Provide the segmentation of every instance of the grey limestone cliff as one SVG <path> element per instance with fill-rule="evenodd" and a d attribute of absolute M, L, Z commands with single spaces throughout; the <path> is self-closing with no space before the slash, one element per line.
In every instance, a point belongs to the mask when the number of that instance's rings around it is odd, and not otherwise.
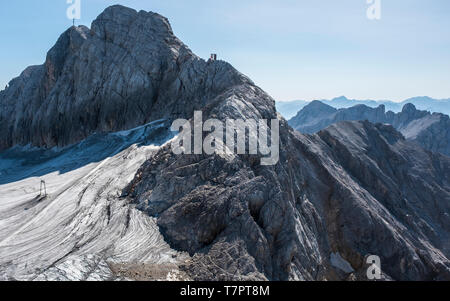
<path fill-rule="evenodd" d="M 41 147 L 64 146 L 89 138 L 67 150 L 77 163 L 69 175 L 78 177 L 76 181 L 68 181 L 64 176 L 53 173 L 51 178 L 65 185 L 53 185 L 49 198 L 39 204 L 25 199 L 23 191 L 32 191 L 30 179 L 0 186 L 7 199 L 0 207 L 5 226 L 0 232 L 0 279 L 76 279 L 75 263 L 88 272 L 81 279 L 114 279 L 114 271 L 142 264 L 168 262 L 190 279 L 201 280 L 366 280 L 367 255 L 380 256 L 384 279 L 405 280 L 450 280 L 450 158 L 424 149 L 406 139 L 391 126 L 361 121 L 338 123 L 314 135 L 305 135 L 293 130 L 277 112 L 272 98 L 229 64 L 221 61 L 206 61 L 193 54 L 173 33 L 167 20 L 158 14 L 111 6 L 94 21 L 91 28 L 73 27 L 63 34 L 48 56 L 45 65 L 28 68 L 0 94 L 1 149 L 28 144 Z M 101 147 L 91 148 L 99 153 L 106 143 L 108 151 L 98 163 L 79 166 L 79 154 L 89 157 L 89 145 L 98 140 L 92 133 L 123 130 L 161 119 L 192 118 L 196 109 L 202 110 L 204 118 L 229 119 L 277 119 L 280 125 L 280 161 L 271 167 L 260 165 L 261 155 L 175 155 L 169 142 L 156 146 L 143 146 L 122 133 L 103 136 Z M 50 173 L 46 164 L 41 173 Z M 138 136 L 146 129 L 137 128 Z M 397 122 L 403 124 L 403 116 Z M 82 264 L 90 258 L 86 267 Z"/>

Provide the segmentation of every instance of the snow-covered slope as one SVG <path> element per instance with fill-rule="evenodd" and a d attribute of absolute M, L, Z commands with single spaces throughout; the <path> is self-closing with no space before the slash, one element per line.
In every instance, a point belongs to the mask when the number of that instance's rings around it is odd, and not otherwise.
<path fill-rule="evenodd" d="M 182 259 L 183 255 L 171 249 L 164 241 L 153 218 L 136 209 L 121 197 L 121 191 L 133 178 L 137 170 L 145 160 L 171 138 L 164 121 L 158 121 L 130 131 L 90 137 L 79 144 L 60 150 L 40 151 L 36 149 L 21 150 L 16 149 L 0 154 L 0 279 L 41 280 L 45 279 L 58 280 L 114 279 L 118 276 L 111 271 L 111 266 L 136 263 L 159 265 L 175 263 Z M 38 198 L 41 179 L 46 181 L 48 194 L 47 198 Z"/>
<path fill-rule="evenodd" d="M 63 148 L 44 151 L 15 149 L 1 153 L 0 200 L 0 272 L 2 279 L 115 279 L 276 280 L 367 280 L 367 256 L 380 256 L 384 280 L 450 280 L 450 274 L 450 157 L 432 153 L 406 140 L 393 127 L 366 122 L 343 122 L 314 135 L 304 135 L 294 131 L 275 110 L 275 100 L 226 62 L 201 60 L 174 36 L 166 19 L 154 13 L 141 12 L 115 5 L 106 10 L 92 25 L 88 36 L 82 28 L 71 28 L 50 53 L 45 65 L 25 73 L 0 95 L 0 150 L 20 145 Z M 201 110 L 204 119 L 274 120 L 279 124 L 279 144 L 279 162 L 272 166 L 260 165 L 263 154 L 227 156 L 216 154 L 176 155 L 168 142 L 172 135 L 166 128 L 174 118 L 192 119 L 195 110 Z M 49 196 L 42 200 L 37 197 L 41 178 L 46 180 Z M 65 57 L 67 41 L 74 52 Z M 63 66 L 57 62 L 64 56 L 67 60 Z M 128 132 L 110 133 L 141 126 Z"/>
<path fill-rule="evenodd" d="M 385 106 L 382 105 L 376 108 L 372 108 L 364 105 L 359 105 L 345 109 L 336 109 L 326 104 L 319 101 L 314 101 L 306 106 L 294 117 L 288 122 L 292 127 L 300 132 L 312 134 L 324 129 L 333 124 L 339 122 L 346 121 L 367 120 L 373 123 L 385 123 L 390 124 L 405 136 L 409 140 L 416 142 L 424 148 L 428 150 L 450 156 L 450 120 L 448 115 L 417 110 L 413 104 L 406 104 L 400 113 L 395 113 L 386 110 Z"/>

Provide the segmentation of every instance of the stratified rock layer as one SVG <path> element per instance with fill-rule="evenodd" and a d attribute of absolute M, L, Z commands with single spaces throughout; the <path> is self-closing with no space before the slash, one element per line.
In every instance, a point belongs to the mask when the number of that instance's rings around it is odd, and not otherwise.
<path fill-rule="evenodd" d="M 413 104 L 406 104 L 401 112 L 395 113 L 390 111 L 386 112 L 384 105 L 374 108 L 363 105 L 359 105 L 345 109 L 336 109 L 319 101 L 314 101 L 301 110 L 288 122 L 292 127 L 303 133 L 315 133 L 335 123 L 343 121 L 350 121 L 367 120 L 374 123 L 386 123 L 392 125 L 408 139 L 417 143 L 426 149 L 435 152 L 439 152 L 450 157 L 450 116 L 439 113 L 432 113 L 417 110 Z"/>
<path fill-rule="evenodd" d="M 86 165 L 86 173 L 71 186 L 57 187 L 60 194 L 43 203 L 24 213 L 19 201 L 11 200 L 12 212 L 5 207 L 3 213 L 7 217 L 1 230 L 0 261 L 2 279 L 79 279 L 69 274 L 76 270 L 66 261 L 69 255 L 76 255 L 78 264 L 89 257 L 93 265 L 82 265 L 83 279 L 114 279 L 114 269 L 122 278 L 138 267 L 143 277 L 154 270 L 151 264 L 158 263 L 181 265 L 183 277 L 199 280 L 366 280 L 366 256 L 380 256 L 384 279 L 407 280 L 450 280 L 450 185 L 449 180 L 450 158 L 424 150 L 416 144 L 408 142 L 393 127 L 365 122 L 346 122 L 334 125 L 315 135 L 303 135 L 292 130 L 276 111 L 273 99 L 230 65 L 221 61 L 207 62 L 197 57 L 174 36 L 166 19 L 154 13 L 138 12 L 117 5 L 109 8 L 95 20 L 90 30 L 84 27 L 70 28 L 50 52 L 45 65 L 29 68 L 0 95 L 1 148 L 29 144 L 46 147 L 63 146 L 79 141 L 95 132 L 105 132 L 126 129 L 159 119 L 192 118 L 194 110 L 202 109 L 203 118 L 230 119 L 277 119 L 280 123 L 280 161 L 272 166 L 260 166 L 261 155 L 174 155 L 169 142 L 143 153 L 143 145 L 129 146 L 121 135 L 126 151 L 106 154 L 104 161 Z M 82 152 L 87 145 L 83 142 L 69 149 Z M 14 182 L 0 187 L 18 193 Z M 165 255 L 156 259 L 155 246 L 159 246 Z M 174 252 L 161 243 L 160 233 L 168 245 L 181 253 Z M 108 225 L 116 216 L 119 231 Z M 113 260 L 113 269 L 107 267 L 108 260 Z M 67 190 L 77 198 L 66 197 Z M 139 260 L 151 265 L 141 267 Z M 21 220 L 22 213 L 31 220 Z M 145 225 L 135 229 L 129 225 Z M 168 258 L 172 254 L 183 259 Z"/>

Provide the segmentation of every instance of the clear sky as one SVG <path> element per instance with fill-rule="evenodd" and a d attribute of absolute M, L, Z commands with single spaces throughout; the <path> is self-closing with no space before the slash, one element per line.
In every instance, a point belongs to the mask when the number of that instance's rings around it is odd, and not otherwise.
<path fill-rule="evenodd" d="M 154 11 L 168 17 L 177 36 L 200 56 L 206 58 L 214 52 L 251 78 L 277 100 L 303 99 L 307 100 L 331 98 L 342 95 L 358 99 L 387 99 L 398 101 L 414 96 L 430 96 L 436 98 L 450 98 L 450 0 L 381 0 L 381 20 L 369 20 L 365 12 L 369 6 L 365 0 L 147 0 L 81 0 L 81 19 L 76 23 L 89 26 L 93 19 L 109 5 L 120 4 L 140 10 Z M 43 63 L 47 51 L 56 41 L 58 37 L 72 23 L 66 18 L 67 0 L 17 0 L 11 1 L 1 0 L 0 5 L 0 85 L 1 89 L 28 65 Z"/>

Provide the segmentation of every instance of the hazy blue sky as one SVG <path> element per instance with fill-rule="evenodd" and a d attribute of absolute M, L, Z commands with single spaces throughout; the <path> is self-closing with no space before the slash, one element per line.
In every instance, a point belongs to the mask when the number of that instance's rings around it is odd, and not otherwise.
<path fill-rule="evenodd" d="M 155 11 L 169 18 L 175 33 L 199 56 L 206 58 L 213 52 L 218 52 L 219 58 L 230 62 L 278 100 L 331 98 L 342 95 L 353 98 L 402 100 L 409 97 L 426 95 L 437 98 L 450 98 L 450 0 L 381 0 L 381 21 L 371 21 L 365 16 L 368 5 L 365 0 L 151 0 L 81 0 L 82 7 L 80 24 L 89 25 L 95 17 L 109 5 L 122 4 L 140 10 Z M 44 61 L 47 50 L 55 43 L 58 37 L 72 23 L 66 18 L 67 0 L 17 0 L 11 1 L 1 0 L 0 5 L 0 87 L 2 88 L 28 65 L 40 64 Z"/>

